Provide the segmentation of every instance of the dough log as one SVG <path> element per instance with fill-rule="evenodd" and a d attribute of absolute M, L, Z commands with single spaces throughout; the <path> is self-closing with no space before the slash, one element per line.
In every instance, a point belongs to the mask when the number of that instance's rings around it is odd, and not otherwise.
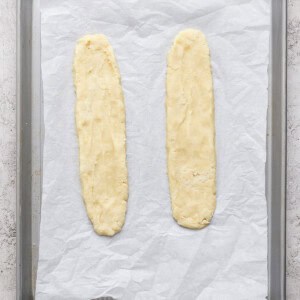
<path fill-rule="evenodd" d="M 167 154 L 168 174 L 173 217 L 180 225 L 188 228 L 199 229 L 209 224 L 215 210 L 216 202 L 216 166 L 215 143 L 214 108 L 213 87 L 209 50 L 204 34 L 196 30 L 188 29 L 179 33 L 176 37 L 168 56 L 166 87 L 167 144 Z"/>
<path fill-rule="evenodd" d="M 77 98 L 75 111 L 77 132 L 79 144 L 80 174 L 83 197 L 88 215 L 96 232 L 100 235 L 112 236 L 121 230 L 125 220 L 128 195 L 128 186 L 126 160 L 125 110 L 119 70 L 114 56 L 113 49 L 104 35 L 87 35 L 78 40 L 76 45 L 73 69 L 73 76 Z"/>

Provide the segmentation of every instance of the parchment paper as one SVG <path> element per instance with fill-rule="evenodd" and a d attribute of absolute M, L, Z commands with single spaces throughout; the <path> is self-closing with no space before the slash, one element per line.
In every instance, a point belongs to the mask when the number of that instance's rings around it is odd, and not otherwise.
<path fill-rule="evenodd" d="M 267 294 L 267 216 L 265 192 L 266 126 L 269 42 L 270 4 L 268 0 L 173 0 L 88 0 L 41 0 L 42 42 L 42 76 L 43 80 L 45 136 L 44 147 L 42 212 L 40 234 L 40 251 L 36 294 L 38 299 L 89 299 L 101 296 L 112 296 L 121 300 L 200 299 L 264 299 Z M 206 34 L 211 51 L 216 111 L 217 173 L 217 208 L 211 225 L 199 231 L 180 228 L 172 218 L 166 170 L 165 132 L 165 90 L 166 56 L 174 37 L 179 31 L 189 27 L 200 29 Z M 84 34 L 103 33 L 107 35 L 114 49 L 119 66 L 125 95 L 127 127 L 127 154 L 129 178 L 129 196 L 126 223 L 121 232 L 112 238 L 96 236 L 88 219 L 81 196 L 79 172 L 78 146 L 75 128 L 74 108 L 75 98 L 72 77 L 72 61 L 76 40 Z"/>

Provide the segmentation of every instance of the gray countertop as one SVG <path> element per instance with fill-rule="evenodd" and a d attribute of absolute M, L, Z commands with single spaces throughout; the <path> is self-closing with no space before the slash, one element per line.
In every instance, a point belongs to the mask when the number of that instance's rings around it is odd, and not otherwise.
<path fill-rule="evenodd" d="M 16 229 L 15 214 L 16 192 L 16 103 L 16 0 L 0 0 L 0 34 L 1 38 L 0 49 L 0 163 L 0 287 L 0 299 L 6 300 L 15 299 L 15 270 Z M 287 190 L 287 300 L 300 300 L 300 173 L 300 0 L 288 0 L 288 167 Z"/>
<path fill-rule="evenodd" d="M 15 299 L 15 277 L 16 227 L 15 216 L 16 194 L 16 120 L 16 0 L 0 0 L 0 34 L 1 38 L 0 49 L 0 299 L 6 300 Z"/>
<path fill-rule="evenodd" d="M 288 114 L 287 139 L 288 143 L 287 178 L 287 247 L 286 251 L 287 257 L 287 299 L 295 300 L 300 298 L 300 210 L 300 0 L 288 0 L 288 7 L 288 82 Z"/>

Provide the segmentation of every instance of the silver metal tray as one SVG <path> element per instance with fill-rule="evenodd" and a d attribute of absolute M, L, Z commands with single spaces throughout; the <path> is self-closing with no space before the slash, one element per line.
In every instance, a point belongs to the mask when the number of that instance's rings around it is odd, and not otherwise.
<path fill-rule="evenodd" d="M 40 55 L 40 16 L 38 0 L 18 0 L 17 11 L 17 136 L 17 299 L 33 299 L 34 295 L 38 255 L 38 249 L 42 176 L 42 143 L 43 137 L 41 76 Z M 267 142 L 266 185 L 266 194 L 268 206 L 268 256 L 269 282 L 268 299 L 275 300 L 285 300 L 285 201 L 286 179 L 286 0 L 272 0 L 270 55 L 269 78 L 269 96 Z"/>

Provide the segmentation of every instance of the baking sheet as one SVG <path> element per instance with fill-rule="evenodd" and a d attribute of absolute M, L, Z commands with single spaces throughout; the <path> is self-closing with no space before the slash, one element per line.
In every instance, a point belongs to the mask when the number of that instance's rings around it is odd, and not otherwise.
<path fill-rule="evenodd" d="M 45 135 L 44 152 L 43 195 L 39 262 L 36 299 L 87 299 L 107 295 L 122 299 L 262 299 L 267 295 L 267 216 L 265 196 L 265 160 L 267 93 L 268 80 L 267 71 L 269 47 L 269 1 L 183 1 L 66 1 L 47 1 L 41 0 L 42 36 L 42 75 L 43 79 Z M 189 27 L 199 28 L 207 35 L 212 57 L 216 111 L 217 169 L 217 208 L 212 224 L 204 230 L 193 231 L 179 227 L 173 220 L 171 215 L 166 168 L 165 143 L 165 115 L 164 106 L 165 88 L 166 54 L 177 31 Z M 126 223 L 121 233 L 112 238 L 100 237 L 94 233 L 86 215 L 80 193 L 78 161 L 78 148 L 74 120 L 74 95 L 71 70 L 75 42 L 81 35 L 100 32 L 106 34 L 114 48 L 120 68 L 125 96 L 127 124 L 127 154 L 129 177 L 129 199 Z"/>

